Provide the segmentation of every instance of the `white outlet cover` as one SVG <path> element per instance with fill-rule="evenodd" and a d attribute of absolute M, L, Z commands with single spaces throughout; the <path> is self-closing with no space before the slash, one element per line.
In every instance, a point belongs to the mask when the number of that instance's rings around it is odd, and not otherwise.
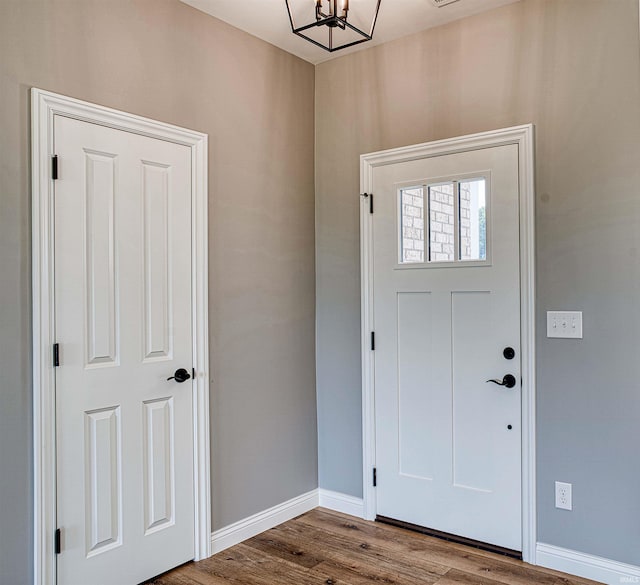
<path fill-rule="evenodd" d="M 582 311 L 547 311 L 547 338 L 558 338 L 583 339 Z"/>
<path fill-rule="evenodd" d="M 555 481 L 555 507 L 559 509 L 572 510 L 572 484 L 568 483 L 561 482 Z"/>

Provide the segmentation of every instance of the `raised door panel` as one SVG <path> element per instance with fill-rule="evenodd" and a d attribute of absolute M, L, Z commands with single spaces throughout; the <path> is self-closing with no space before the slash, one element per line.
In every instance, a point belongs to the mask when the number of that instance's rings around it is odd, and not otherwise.
<path fill-rule="evenodd" d="M 145 535 L 175 524 L 175 504 L 174 499 L 175 487 L 174 458 L 174 414 L 172 397 L 157 400 L 144 402 L 144 485 Z"/>
<path fill-rule="evenodd" d="M 121 430 L 120 407 L 111 407 L 85 413 L 85 480 L 86 528 L 85 532 L 87 557 L 110 550 L 122 544 L 122 485 Z"/>
<path fill-rule="evenodd" d="M 118 359 L 117 259 L 115 250 L 116 230 L 115 219 L 116 179 L 116 156 L 112 154 L 85 150 L 85 225 L 84 236 L 85 242 L 86 306 L 86 364 L 90 367 L 100 367 L 117 365 Z"/>
<path fill-rule="evenodd" d="M 144 360 L 164 360 L 172 358 L 172 325 L 171 270 L 170 255 L 171 245 L 170 222 L 170 179 L 171 167 L 164 164 L 142 161 L 142 172 L 144 239 Z"/>

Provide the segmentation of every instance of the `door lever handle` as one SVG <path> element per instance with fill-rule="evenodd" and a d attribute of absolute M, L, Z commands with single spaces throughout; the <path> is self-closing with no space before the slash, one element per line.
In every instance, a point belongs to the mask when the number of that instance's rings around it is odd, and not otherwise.
<path fill-rule="evenodd" d="M 182 383 L 191 378 L 191 376 L 186 369 L 182 368 L 178 368 L 175 372 L 173 376 L 166 379 L 169 380 L 174 380 L 178 383 Z"/>
<path fill-rule="evenodd" d="M 490 379 L 485 382 L 491 382 L 497 385 L 506 387 L 507 388 L 513 388 L 516 384 L 516 380 L 514 376 L 510 374 L 506 374 L 502 380 L 498 379 Z"/>

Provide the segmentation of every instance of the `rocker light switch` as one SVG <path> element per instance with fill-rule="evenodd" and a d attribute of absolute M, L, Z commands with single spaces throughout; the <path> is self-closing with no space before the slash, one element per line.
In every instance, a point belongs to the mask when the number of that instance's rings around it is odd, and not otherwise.
<path fill-rule="evenodd" d="M 547 311 L 547 338 L 574 338 L 583 339 L 582 318 L 582 311 Z"/>

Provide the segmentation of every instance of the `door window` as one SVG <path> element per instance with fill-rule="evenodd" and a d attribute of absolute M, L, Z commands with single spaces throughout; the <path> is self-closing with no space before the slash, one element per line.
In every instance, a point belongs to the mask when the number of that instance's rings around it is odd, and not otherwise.
<path fill-rule="evenodd" d="M 484 177 L 478 177 L 399 188 L 399 263 L 403 265 L 434 265 L 487 262 L 488 257 L 487 223 L 488 219 L 488 180 Z"/>

